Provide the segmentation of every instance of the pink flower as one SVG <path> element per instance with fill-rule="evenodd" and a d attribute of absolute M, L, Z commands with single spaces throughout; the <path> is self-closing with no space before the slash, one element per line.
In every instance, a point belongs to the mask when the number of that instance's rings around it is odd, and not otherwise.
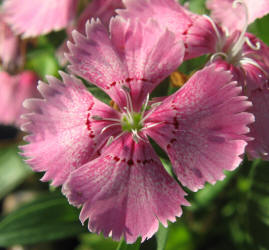
<path fill-rule="evenodd" d="M 6 125 L 14 124 L 20 127 L 21 123 L 20 115 L 25 111 L 22 106 L 22 102 L 27 98 L 38 96 L 36 88 L 37 84 L 37 77 L 34 73 L 30 71 L 26 71 L 14 76 L 10 75 L 6 72 L 1 71 L 0 74 L 0 123 Z"/>
<path fill-rule="evenodd" d="M 244 2 L 248 10 L 248 20 L 247 24 L 251 24 L 253 22 L 258 18 L 260 18 L 269 13 L 269 0 L 243 0 L 239 1 L 229 0 L 207 0 L 206 4 L 208 9 L 211 10 L 211 16 L 216 22 L 221 24 L 222 26 L 227 28 L 231 32 L 243 29 L 245 25 L 245 10 L 243 5 L 237 6 L 236 11 L 233 6 L 235 6 L 234 2 Z"/>
<path fill-rule="evenodd" d="M 218 39 L 214 30 L 209 20 L 203 16 L 195 14 L 189 11 L 174 0 L 122 0 L 126 7 L 126 9 L 116 11 L 123 17 L 133 19 L 137 18 L 144 22 L 150 18 L 153 18 L 160 23 L 158 24 L 165 29 L 167 28 L 175 33 L 177 40 L 183 40 L 185 48 L 185 59 L 193 58 L 205 54 L 214 52 Z M 222 32 L 220 28 L 219 32 Z"/>
<path fill-rule="evenodd" d="M 34 0 L 23 0 L 23 5 L 21 0 L 5 0 L 3 6 L 4 11 L 6 16 L 6 20 L 17 34 L 22 34 L 24 38 L 30 37 L 37 36 L 48 33 L 52 31 L 56 31 L 67 27 L 68 23 L 72 20 L 75 14 L 78 0 Z"/>
<path fill-rule="evenodd" d="M 231 82 L 231 75 L 226 71 L 217 69 L 213 66 L 208 67 L 197 73 L 177 92 L 160 103 L 148 104 L 150 92 L 182 62 L 184 54 L 183 44 L 177 41 L 175 35 L 167 30 L 163 30 L 152 20 L 143 25 L 136 21 L 124 21 L 121 17 L 111 19 L 110 28 L 110 35 L 100 21 L 92 21 L 86 25 L 86 37 L 74 30 L 73 37 L 75 44 L 68 43 L 71 53 L 67 56 L 71 62 L 71 70 L 104 90 L 118 105 L 119 111 L 111 108 L 91 95 L 79 80 L 61 72 L 63 82 L 52 77 L 48 77 L 49 85 L 41 82 L 38 88 L 44 98 L 28 100 L 24 105 L 31 111 L 25 115 L 27 122 L 22 128 L 31 133 L 26 139 L 30 144 L 23 147 L 24 155 L 29 158 L 28 162 L 35 171 L 46 171 L 42 181 L 52 180 L 53 185 L 63 185 L 63 191 L 71 204 L 82 207 L 80 218 L 82 222 L 88 219 L 89 230 L 109 236 L 116 240 L 124 237 L 128 243 L 133 243 L 140 235 L 143 240 L 152 236 L 158 229 L 159 221 L 167 227 L 167 221 L 174 221 L 182 212 L 180 205 L 189 205 L 184 198 L 185 193 L 176 182 L 164 169 L 160 160 L 148 140 L 148 136 L 154 139 L 167 153 L 173 165 L 174 172 L 182 184 L 195 191 L 203 186 L 206 181 L 213 183 L 224 178 L 223 169 L 232 170 L 238 166 L 242 159 L 240 155 L 244 153 L 247 125 L 253 121 L 252 115 L 244 112 L 250 105 L 246 97 L 240 96 L 241 88 L 236 86 L 236 82 Z"/>
<path fill-rule="evenodd" d="M 250 158 L 262 158 L 269 161 L 269 138 L 267 128 L 269 125 L 269 119 L 266 114 L 268 113 L 269 91 L 268 87 L 269 75 L 269 47 L 253 35 L 246 33 L 247 28 L 249 23 L 255 19 L 269 12 L 269 1 L 260 1 L 255 8 L 254 1 L 249 0 L 244 3 L 243 1 L 234 1 L 234 4 L 232 8 L 232 1 L 224 1 L 210 0 L 207 5 L 213 9 L 213 17 L 217 15 L 219 21 L 223 21 L 228 28 L 232 27 L 230 35 L 228 31 L 226 37 L 220 34 L 213 21 L 212 21 L 212 27 L 215 27 L 216 33 L 219 38 L 218 49 L 212 57 L 211 61 L 231 71 L 233 75 L 233 79 L 239 82 L 245 89 L 245 93 L 253 103 L 253 107 L 249 110 L 255 115 L 255 122 L 249 126 L 251 130 L 249 135 L 255 139 L 249 142 L 246 149 Z M 241 31 L 235 29 L 241 26 L 242 19 L 239 19 L 231 25 L 227 20 L 233 20 L 230 16 L 235 17 L 236 13 L 241 13 L 245 9 L 245 24 Z M 230 6 L 229 10 L 222 12 L 226 14 L 226 18 L 216 14 L 223 11 L 223 4 Z M 265 7 L 262 10 L 261 6 Z M 237 9 L 239 6 L 239 12 Z M 252 18 L 249 20 L 249 16 Z M 221 2 L 218 6 L 217 4 Z"/>
<path fill-rule="evenodd" d="M 3 19 L 3 14 L 0 14 L 0 57 L 4 68 L 7 69 L 10 63 L 15 60 L 18 55 L 18 39 L 7 24 Z"/>

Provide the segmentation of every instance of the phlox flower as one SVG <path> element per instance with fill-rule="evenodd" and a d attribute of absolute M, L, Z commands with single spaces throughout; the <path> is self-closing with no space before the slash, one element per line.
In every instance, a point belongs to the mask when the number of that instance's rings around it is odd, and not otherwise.
<path fill-rule="evenodd" d="M 38 93 L 36 89 L 38 79 L 35 73 L 30 71 L 25 71 L 17 75 L 10 75 L 6 72 L 2 71 L 0 74 L 0 123 L 6 125 L 15 125 L 19 127 L 21 125 L 21 121 L 20 117 L 23 112 L 26 112 L 22 106 L 22 104 L 25 99 L 38 96 Z"/>
<path fill-rule="evenodd" d="M 212 10 L 213 16 L 219 22 L 223 23 L 227 31 L 225 35 L 219 33 L 219 27 L 217 29 L 212 19 L 212 25 L 215 29 L 218 37 L 218 48 L 212 56 L 211 61 L 219 67 L 223 67 L 232 72 L 234 80 L 238 81 L 244 88 L 244 92 L 252 102 L 253 106 L 250 110 L 255 116 L 255 123 L 250 125 L 250 136 L 255 139 L 249 142 L 246 149 L 250 158 L 262 158 L 269 161 L 269 135 L 268 133 L 269 119 L 268 115 L 269 109 L 268 105 L 269 101 L 269 91 L 268 87 L 269 75 L 269 47 L 253 35 L 246 33 L 247 28 L 249 23 L 262 16 L 269 13 L 269 1 L 255 1 L 251 0 L 243 1 L 227 1 L 209 0 L 206 5 Z M 242 28 L 242 20 L 244 20 L 244 25 Z M 240 19 L 234 19 L 238 15 Z M 244 18 L 240 18 L 244 14 Z M 227 8 L 222 7 L 225 5 Z"/>
<path fill-rule="evenodd" d="M 206 181 L 213 183 L 224 178 L 223 170 L 233 170 L 240 164 L 247 138 L 245 134 L 250 130 L 246 126 L 253 121 L 253 116 L 245 111 L 250 105 L 246 97 L 240 95 L 241 89 L 231 78 L 231 74 L 223 69 L 216 69 L 214 65 L 207 67 L 193 75 L 191 79 L 177 92 L 161 101 L 149 105 L 149 95 L 157 85 L 180 65 L 184 56 L 184 46 L 171 31 L 161 29 L 155 21 L 149 20 L 144 24 L 135 20 L 127 21 L 120 17 L 111 18 L 109 33 L 99 20 L 87 22 L 85 36 L 75 31 L 73 33 L 74 43 L 68 43 L 70 52 L 67 56 L 71 63 L 70 70 L 84 78 L 103 90 L 117 103 L 118 109 L 114 109 L 94 97 L 77 78 L 61 72 L 63 82 L 53 77 L 48 77 L 49 84 L 40 82 L 38 88 L 44 99 L 28 99 L 24 104 L 30 111 L 24 115 L 26 122 L 21 128 L 30 133 L 25 139 L 30 143 L 22 147 L 23 153 L 33 170 L 46 172 L 42 179 L 44 181 L 52 180 L 52 184 L 57 186 L 63 184 L 62 190 L 71 204 L 82 208 L 79 219 L 83 222 L 89 219 L 88 226 L 90 231 L 103 234 L 117 240 L 123 237 L 130 244 L 141 235 L 143 241 L 153 235 L 158 229 L 159 222 L 166 226 L 168 221 L 175 221 L 182 213 L 181 205 L 189 205 L 184 197 L 185 193 L 174 179 L 165 170 L 158 156 L 149 142 L 149 136 L 166 152 L 172 163 L 174 173 L 183 185 L 194 191 L 202 187 Z"/>
<path fill-rule="evenodd" d="M 160 23 L 158 24 L 165 29 L 167 28 L 175 33 L 177 40 L 183 40 L 185 48 L 185 54 L 184 58 L 185 60 L 203 55 L 209 53 L 214 53 L 218 39 L 214 30 L 209 20 L 205 17 L 191 12 L 181 5 L 175 0 L 122 0 L 126 8 L 124 9 L 117 10 L 118 14 L 127 19 L 131 19 L 138 18 L 144 22 L 150 18 L 153 18 Z M 221 28 L 218 32 L 222 32 Z"/>
<path fill-rule="evenodd" d="M 78 0 L 34 0 L 23 0 L 23 5 L 21 0 L 5 0 L 3 4 L 3 10 L 5 14 L 5 18 L 6 22 L 10 24 L 15 33 L 22 35 L 25 38 L 38 36 L 44 34 L 62 29 L 66 27 L 74 17 Z"/>

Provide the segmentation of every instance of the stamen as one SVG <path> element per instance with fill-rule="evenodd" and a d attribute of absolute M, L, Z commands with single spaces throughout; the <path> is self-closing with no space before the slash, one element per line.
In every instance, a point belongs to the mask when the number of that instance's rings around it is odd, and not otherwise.
<path fill-rule="evenodd" d="M 256 67 L 262 71 L 265 75 L 268 75 L 266 71 L 254 60 L 250 58 L 246 57 L 244 59 L 243 57 L 240 61 L 240 64 L 244 65 L 245 64 L 250 64 Z"/>
<path fill-rule="evenodd" d="M 106 144 L 106 146 L 112 145 L 110 144 L 115 141 L 120 138 L 120 137 L 126 133 L 126 131 L 122 131 L 119 135 L 114 138 L 114 136 L 110 136 Z"/>
<path fill-rule="evenodd" d="M 261 44 L 258 40 L 258 43 L 257 41 L 255 45 L 252 43 L 248 37 L 245 37 L 245 41 L 251 49 L 255 50 L 259 50 L 261 48 Z"/>
<path fill-rule="evenodd" d="M 154 127 L 163 123 L 165 122 L 159 122 L 154 124 L 152 124 L 144 127 L 140 130 L 142 131 L 146 129 Z"/>
<path fill-rule="evenodd" d="M 139 135 L 137 130 L 132 130 L 132 135 L 133 139 L 136 143 L 140 142 L 138 141 L 141 140 L 145 142 L 147 142 L 140 136 Z"/>
<path fill-rule="evenodd" d="M 213 63 L 215 59 L 219 56 L 223 56 L 226 60 L 228 57 L 228 55 L 226 53 L 222 52 L 217 52 L 213 54 L 210 58 L 210 63 Z"/>
<path fill-rule="evenodd" d="M 156 102 L 158 103 L 154 103 L 151 105 L 151 109 L 147 114 L 147 115 L 143 117 L 144 118 L 140 120 L 139 124 L 143 124 L 143 123 L 156 109 L 161 103 L 162 102 Z"/>
<path fill-rule="evenodd" d="M 249 17 L 248 13 L 248 9 L 244 1 L 242 0 L 235 0 L 233 3 L 232 7 L 236 9 L 239 4 L 242 5 L 245 11 L 245 23 L 242 30 L 240 35 L 237 41 L 233 47 L 231 52 L 233 57 L 237 55 L 241 50 L 245 41 L 245 34 L 247 30 Z"/>
<path fill-rule="evenodd" d="M 143 117 L 145 112 L 148 105 L 149 99 L 149 94 L 148 92 L 146 99 L 145 104 L 144 102 L 143 108 L 141 113 L 141 117 Z"/>
<path fill-rule="evenodd" d="M 222 43 L 223 40 L 220 33 L 218 28 L 217 27 L 215 23 L 211 18 L 212 17 L 206 16 L 208 15 L 203 15 L 203 17 L 205 17 L 211 24 L 216 34 L 219 44 L 219 47 L 221 48 L 217 48 L 217 50 L 221 50 L 223 45 L 223 41 Z"/>
<path fill-rule="evenodd" d="M 119 126 L 122 124 L 118 123 L 113 123 L 115 124 L 111 124 L 106 126 L 101 130 L 100 134 L 103 134 L 104 132 L 104 131 L 113 126 Z"/>
<path fill-rule="evenodd" d="M 130 90 L 129 87 L 125 86 L 127 85 L 123 85 L 122 84 L 121 89 L 122 87 L 121 92 L 122 90 L 125 95 L 127 104 L 127 108 L 131 113 L 133 112 L 133 108 L 132 101 L 130 94 Z"/>
<path fill-rule="evenodd" d="M 110 118 L 104 118 L 100 116 L 96 115 L 91 116 L 92 119 L 98 121 L 112 121 L 120 123 L 122 121 L 120 119 Z"/>

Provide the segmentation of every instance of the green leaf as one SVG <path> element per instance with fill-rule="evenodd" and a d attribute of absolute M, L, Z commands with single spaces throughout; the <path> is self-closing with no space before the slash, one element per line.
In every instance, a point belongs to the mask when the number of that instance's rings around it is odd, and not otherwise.
<path fill-rule="evenodd" d="M 0 221 L 0 246 L 9 246 L 17 244 L 30 244 L 63 238 L 78 234 L 86 230 L 81 225 L 78 218 L 78 210 L 69 205 L 65 197 L 56 193 L 57 194 L 52 194 L 46 195 L 36 200 L 25 205 L 8 215 Z"/>
<path fill-rule="evenodd" d="M 47 80 L 45 78 L 46 75 L 52 75 L 56 76 L 58 75 L 57 70 L 58 72 L 58 64 L 56 59 L 54 55 L 54 50 L 51 48 L 40 48 L 30 52 L 27 54 L 27 58 L 26 69 L 32 70 L 36 72 L 43 80 Z"/>
<path fill-rule="evenodd" d="M 233 170 L 235 171 L 225 171 L 226 176 L 223 181 L 219 181 L 214 185 L 213 185 L 206 183 L 205 187 L 201 190 L 198 192 L 194 194 L 194 202 L 191 207 L 189 207 L 190 210 L 194 210 L 207 207 L 218 195 L 226 186 L 229 182 L 232 177 L 237 173 L 237 170 Z"/>
<path fill-rule="evenodd" d="M 123 238 L 119 243 L 118 248 L 117 246 L 117 250 L 139 250 L 140 246 L 141 239 L 140 238 L 133 244 L 127 244 Z"/>
<path fill-rule="evenodd" d="M 252 178 L 252 183 L 251 188 L 249 194 L 248 207 L 247 205 L 249 223 L 248 228 L 250 237 L 255 245 L 256 249 L 269 249 L 269 236 L 268 238 L 269 232 L 269 162 L 257 161 L 253 163 L 251 176 Z"/>
<path fill-rule="evenodd" d="M 8 193 L 13 189 L 23 182 L 24 179 L 29 176 L 32 172 L 29 167 L 25 164 L 24 163 L 22 159 L 18 154 L 18 152 L 17 147 L 13 146 L 14 147 L 2 148 L 1 147 L 0 154 L 0 199 L 1 199 Z"/>
<path fill-rule="evenodd" d="M 166 228 L 162 225 L 160 224 L 158 232 L 156 234 L 157 246 L 157 250 L 164 250 L 166 245 L 168 234 L 168 227 Z"/>

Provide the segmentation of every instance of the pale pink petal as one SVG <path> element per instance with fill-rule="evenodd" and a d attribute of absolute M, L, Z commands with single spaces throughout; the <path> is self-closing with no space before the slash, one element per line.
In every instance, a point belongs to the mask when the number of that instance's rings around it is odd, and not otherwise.
<path fill-rule="evenodd" d="M 175 41 L 175 36 L 169 31 L 162 31 L 154 21 L 150 21 L 143 25 L 137 21 L 132 22 L 126 21 L 119 17 L 112 19 L 110 27 L 111 33 L 111 39 L 106 29 L 99 21 L 93 20 L 85 26 L 87 38 L 77 32 L 72 33 L 75 44 L 69 43 L 69 48 L 71 52 L 68 57 L 71 62 L 71 70 L 100 87 L 115 101 L 122 107 L 126 105 L 126 99 L 124 94 L 121 90 L 122 85 L 129 87 L 135 110 L 139 110 L 146 95 L 150 92 L 167 76 L 181 64 L 184 53 L 183 43 Z"/>
<path fill-rule="evenodd" d="M 52 184 L 57 186 L 63 184 L 72 169 L 79 167 L 95 157 L 99 155 L 99 150 L 103 145 L 109 136 L 113 135 L 119 131 L 120 126 L 114 126 L 101 133 L 102 129 L 106 126 L 110 125 L 111 121 L 100 121 L 93 119 L 94 116 L 114 118 L 119 118 L 118 113 L 92 96 L 80 81 L 61 72 L 63 79 L 63 83 L 55 78 L 51 77 L 48 78 L 49 84 L 40 82 L 38 89 L 45 99 L 29 99 L 24 103 L 25 107 L 29 109 L 29 113 L 24 115 L 26 122 L 21 128 L 30 134 L 25 139 L 30 143 L 22 147 L 24 152 L 23 155 L 29 158 L 28 162 L 35 171 L 46 171 L 42 181 L 53 180 Z"/>
<path fill-rule="evenodd" d="M 186 50 L 185 59 L 189 59 L 195 57 L 208 53 L 213 53 L 215 49 L 217 41 L 217 35 L 210 22 L 207 18 L 192 13 L 179 4 L 174 0 L 123 0 L 126 7 L 126 9 L 116 11 L 124 18 L 129 19 L 139 18 L 140 21 L 145 22 L 149 19 L 152 18 L 159 22 L 160 27 L 167 28 L 171 31 L 174 32 L 178 41 L 183 40 Z M 221 30 L 219 30 L 220 34 Z"/>
<path fill-rule="evenodd" d="M 98 17 L 105 26 L 107 27 L 109 26 L 109 22 L 111 17 L 116 15 L 115 10 L 120 8 L 124 8 L 121 0 L 94 0 L 90 2 L 86 8 L 82 13 L 78 19 L 77 23 L 76 28 L 80 33 L 84 33 L 85 29 L 86 22 L 93 17 L 96 18 Z"/>
<path fill-rule="evenodd" d="M 87 20 L 89 20 L 94 17 L 95 18 L 99 18 L 104 25 L 108 28 L 110 19 L 111 17 L 116 15 L 115 10 L 119 8 L 123 8 L 123 5 L 121 0 L 92 0 L 81 14 L 78 19 L 73 25 L 68 25 L 67 30 L 68 40 L 73 41 L 72 37 L 71 32 L 75 29 L 80 32 L 80 33 L 85 34 L 85 27 Z M 63 66 L 67 64 L 68 62 L 64 54 L 68 52 L 68 47 L 67 49 L 66 42 L 68 41 L 64 41 L 64 42 L 57 51 L 57 57 L 59 61 L 59 63 Z"/>
<path fill-rule="evenodd" d="M 19 50 L 18 43 L 18 39 L 12 31 L 10 27 L 4 22 L 3 17 L 0 13 L 0 56 L 3 66 L 7 69 L 9 64 L 13 61 L 15 60 L 18 55 L 18 48 Z"/>
<path fill-rule="evenodd" d="M 253 90 L 249 96 L 249 99 L 252 101 L 253 105 L 249 111 L 253 113 L 255 117 L 255 123 L 250 125 L 250 132 L 249 136 L 253 137 L 255 139 L 249 142 L 246 149 L 248 154 L 251 158 L 261 158 L 268 161 L 269 159 L 269 135 L 268 131 L 269 123 L 269 91 L 268 87 L 266 88 L 258 88 L 255 90 Z"/>
<path fill-rule="evenodd" d="M 182 212 L 180 205 L 189 205 L 184 198 L 185 193 L 173 178 L 168 175 L 150 144 L 142 141 L 135 143 L 132 138 L 131 134 L 126 134 L 105 149 L 100 157 L 86 164 L 72 173 L 63 188 L 63 192 L 68 197 L 69 202 L 77 206 L 83 205 L 80 216 L 82 222 L 89 219 L 88 225 L 90 231 L 98 233 L 102 232 L 105 237 L 110 236 L 115 240 L 120 240 L 123 236 L 127 243 L 133 243 L 140 235 L 143 241 L 152 236 L 158 229 L 159 221 L 167 227 L 167 221 L 175 221 L 177 216 L 181 216 Z"/>
<path fill-rule="evenodd" d="M 229 29 L 230 33 L 236 30 L 241 30 L 246 23 L 246 16 L 244 7 L 242 5 L 238 4 L 236 8 L 232 7 L 234 0 L 207 0 L 207 8 L 211 10 L 211 15 L 214 20 Z M 260 18 L 269 13 L 269 0 L 244 0 L 248 11 L 248 24 L 252 23 L 258 18 Z"/>
<path fill-rule="evenodd" d="M 56 31 L 65 28 L 68 24 L 73 18 L 75 14 L 78 0 L 34 0 L 23 0 L 23 4 L 21 0 L 5 0 L 3 7 L 4 11 L 6 15 L 5 18 L 7 22 L 11 25 L 13 29 L 17 34 L 21 34 L 25 37 L 39 36 L 39 35 L 48 33 L 52 31 Z"/>
<path fill-rule="evenodd" d="M 152 114 L 148 119 L 146 123 L 160 123 L 160 124 L 147 130 L 148 135 L 154 139 L 168 154 L 173 166 L 174 171 L 181 183 L 194 191 L 202 187 L 206 181 L 212 183 L 224 178 L 223 170 L 234 170 L 242 161 L 241 156 L 244 152 L 247 137 L 244 134 L 249 132 L 247 125 L 255 120 L 251 114 L 244 112 L 250 105 L 245 96 L 239 96 L 241 89 L 236 82 L 231 82 L 232 75 L 226 71 L 213 65 L 196 73 L 180 90 L 163 102 Z"/>
<path fill-rule="evenodd" d="M 12 76 L 5 72 L 0 72 L 0 123 L 7 125 L 13 125 L 20 126 L 21 122 L 20 116 L 24 110 L 22 104 L 25 99 L 38 96 L 36 88 L 38 79 L 35 73 L 29 71 L 25 71 L 18 75 Z"/>

